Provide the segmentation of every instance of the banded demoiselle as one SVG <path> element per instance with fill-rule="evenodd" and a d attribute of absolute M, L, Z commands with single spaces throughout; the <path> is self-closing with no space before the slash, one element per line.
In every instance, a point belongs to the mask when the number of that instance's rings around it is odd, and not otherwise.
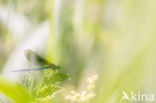
<path fill-rule="evenodd" d="M 33 51 L 29 49 L 26 49 L 24 52 L 25 55 L 28 60 L 29 61 L 34 64 L 38 64 L 36 65 L 40 64 L 42 66 L 38 68 L 23 69 L 15 70 L 11 71 L 13 72 L 28 71 L 33 71 L 47 69 L 51 68 L 52 69 L 56 70 L 60 68 L 61 67 L 49 62 L 45 59 Z"/>

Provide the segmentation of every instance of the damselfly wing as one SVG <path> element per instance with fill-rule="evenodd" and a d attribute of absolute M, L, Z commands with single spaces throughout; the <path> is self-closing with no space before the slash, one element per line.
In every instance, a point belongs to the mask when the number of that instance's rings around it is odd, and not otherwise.
<path fill-rule="evenodd" d="M 42 67 L 36 68 L 25 69 L 13 70 L 12 72 L 28 71 L 34 71 L 38 70 L 49 69 L 50 68 L 55 70 L 60 68 L 60 66 L 56 66 L 55 64 L 49 62 L 45 59 L 33 51 L 29 49 L 26 49 L 24 52 L 25 56 L 27 59 L 29 61 L 34 64 L 40 65 Z"/>

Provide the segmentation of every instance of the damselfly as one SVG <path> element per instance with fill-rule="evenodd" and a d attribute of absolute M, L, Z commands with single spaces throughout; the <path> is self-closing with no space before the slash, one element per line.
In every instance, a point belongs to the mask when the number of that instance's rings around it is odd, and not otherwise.
<path fill-rule="evenodd" d="M 12 72 L 29 71 L 33 71 L 47 69 L 51 68 L 52 69 L 56 70 L 60 68 L 61 67 L 49 62 L 45 59 L 41 57 L 41 56 L 29 49 L 26 49 L 24 52 L 24 53 L 26 57 L 31 63 L 39 65 L 38 64 L 42 65 L 40 66 L 42 67 L 36 68 L 24 69 L 14 70 Z"/>

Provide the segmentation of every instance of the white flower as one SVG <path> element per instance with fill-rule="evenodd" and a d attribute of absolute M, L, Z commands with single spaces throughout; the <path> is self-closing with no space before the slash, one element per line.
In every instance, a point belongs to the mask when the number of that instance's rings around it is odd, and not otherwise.
<path fill-rule="evenodd" d="M 71 101 L 77 101 L 77 100 L 76 96 L 71 96 Z"/>
<path fill-rule="evenodd" d="M 98 79 L 98 75 L 96 74 L 91 77 L 96 81 Z"/>
<path fill-rule="evenodd" d="M 91 77 L 90 76 L 87 80 L 88 83 L 90 84 L 94 83 L 94 79 Z"/>
<path fill-rule="evenodd" d="M 76 93 L 73 89 L 72 91 L 69 92 L 74 95 Z"/>
<path fill-rule="evenodd" d="M 80 93 L 75 93 L 75 96 L 78 97 L 80 96 Z"/>
<path fill-rule="evenodd" d="M 95 97 L 96 94 L 92 92 L 92 89 L 95 88 L 95 82 L 98 78 L 98 75 L 96 74 L 90 77 L 88 77 L 87 82 L 88 83 L 86 87 L 89 89 L 86 91 L 85 90 L 80 93 L 78 92 L 73 91 L 75 90 L 71 90 L 69 95 L 65 96 L 65 99 L 68 100 L 72 101 L 73 102 L 85 102 L 90 100 Z"/>
<path fill-rule="evenodd" d="M 69 96 L 68 94 L 65 98 L 66 100 L 70 100 L 71 98 L 70 94 Z"/>
<path fill-rule="evenodd" d="M 95 97 L 95 93 L 89 93 L 87 96 L 88 99 L 90 99 L 94 97 Z"/>
<path fill-rule="evenodd" d="M 84 96 L 88 93 L 86 91 L 82 91 L 81 96 Z"/>
<path fill-rule="evenodd" d="M 95 88 L 95 84 L 89 84 L 87 87 L 89 90 Z"/>
<path fill-rule="evenodd" d="M 84 97 L 80 97 L 79 101 L 81 102 L 82 101 L 86 101 L 86 98 Z"/>

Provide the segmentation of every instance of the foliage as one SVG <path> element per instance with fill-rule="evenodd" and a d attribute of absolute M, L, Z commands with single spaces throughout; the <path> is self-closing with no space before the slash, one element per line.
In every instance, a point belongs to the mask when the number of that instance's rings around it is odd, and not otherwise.
<path fill-rule="evenodd" d="M 68 75 L 57 72 L 52 71 L 48 70 L 46 71 L 28 72 L 29 73 L 25 74 L 24 78 L 21 84 L 14 83 L 5 79 L 1 77 L 0 80 L 0 91 L 17 103 L 29 103 L 27 102 L 34 103 L 40 103 L 38 102 L 45 103 L 52 103 L 52 100 L 55 94 L 56 94 L 62 90 L 64 89 L 58 85 L 63 82 L 65 80 L 69 78 L 69 76 Z"/>
<path fill-rule="evenodd" d="M 61 73 L 57 71 L 49 70 L 43 70 L 41 71 L 33 72 L 29 72 L 25 75 L 22 85 L 23 83 L 23 87 L 25 88 L 32 94 L 33 98 L 39 102 L 40 101 L 44 102 L 47 101 L 52 101 L 53 98 L 55 94 L 62 90 L 63 88 L 58 85 L 60 84 L 65 80 L 69 78 L 69 76 L 65 74 Z"/>
<path fill-rule="evenodd" d="M 32 97 L 31 99 L 29 92 L 21 86 L 19 84 L 11 82 L 12 81 L 7 80 L 2 77 L 0 77 L 0 91 L 9 97 L 17 103 L 29 103 L 27 102 L 33 99 Z"/>

